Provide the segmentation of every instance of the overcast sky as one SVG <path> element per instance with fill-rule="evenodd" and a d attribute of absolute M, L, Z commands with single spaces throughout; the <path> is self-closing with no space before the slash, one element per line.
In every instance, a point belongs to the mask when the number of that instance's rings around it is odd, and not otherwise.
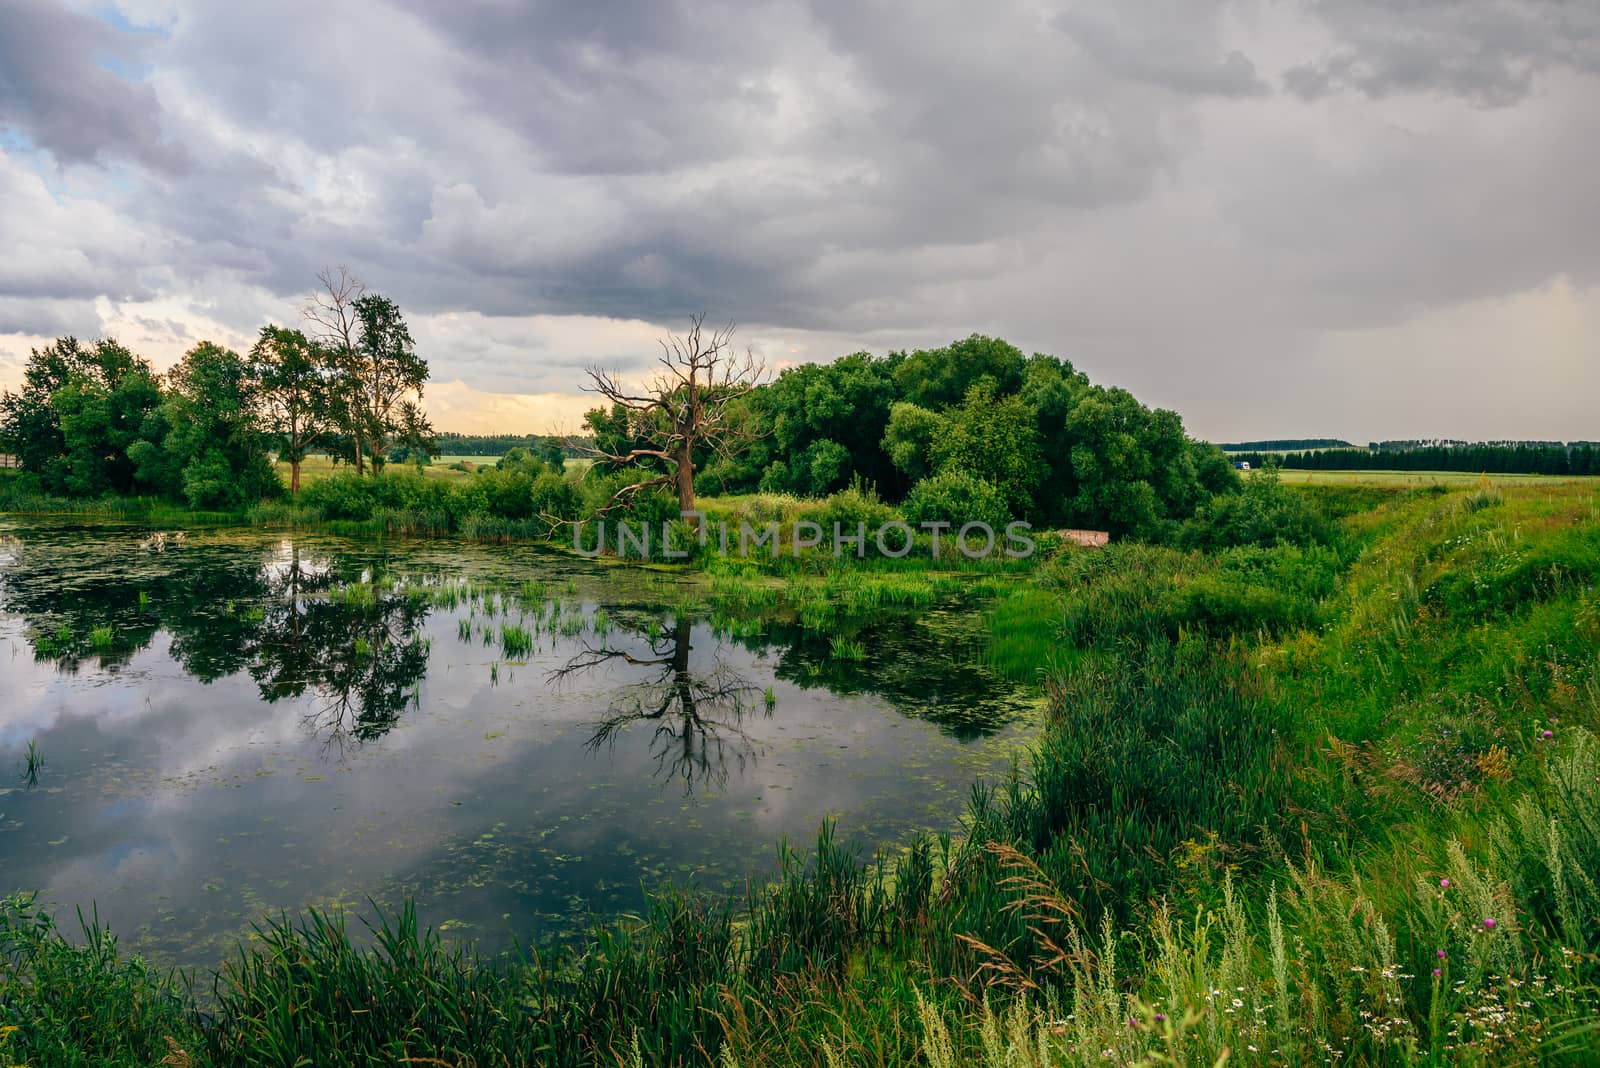
<path fill-rule="evenodd" d="M 575 426 L 583 365 L 629 368 L 652 358 L 655 338 L 696 311 L 740 323 L 740 336 L 774 364 L 944 343 L 977 330 L 1071 359 L 1095 378 L 1181 412 L 1193 433 L 1216 440 L 1277 436 L 1600 438 L 1600 4 L 1590 0 L 1274 0 L 1101 0 L 1095 3 L 616 2 L 217 0 L 0 0 L 0 385 L 15 385 L 29 348 L 59 334 L 114 335 L 164 368 L 200 337 L 244 347 L 264 321 L 291 322 L 320 265 L 343 263 L 402 305 L 433 371 L 428 404 L 440 429 L 540 431 Z"/>

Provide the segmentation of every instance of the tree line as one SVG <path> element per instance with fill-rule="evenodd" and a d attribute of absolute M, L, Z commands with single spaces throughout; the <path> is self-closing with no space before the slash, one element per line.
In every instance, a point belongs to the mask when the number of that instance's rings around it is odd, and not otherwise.
<path fill-rule="evenodd" d="M 298 491 L 301 461 L 314 448 L 348 462 L 357 474 L 380 471 L 392 450 L 431 451 L 435 434 L 419 403 L 428 373 L 398 306 L 342 270 L 324 271 L 304 313 L 305 329 L 265 325 L 245 355 L 208 341 L 199 342 L 165 375 L 112 338 L 86 343 L 69 336 L 31 352 L 19 391 L 0 392 L 0 450 L 12 452 L 38 492 L 69 497 L 140 494 L 163 496 L 203 509 L 238 508 L 282 491 L 268 452 L 291 465 L 290 491 Z"/>
<path fill-rule="evenodd" d="M 435 456 L 503 456 L 518 448 L 537 454 L 543 454 L 552 446 L 567 452 L 562 438 L 556 435 L 503 433 L 479 434 L 469 434 L 454 432 L 440 432 L 435 435 L 436 441 Z"/>
<path fill-rule="evenodd" d="M 1353 443 L 1343 439 L 1327 438 L 1309 438 L 1305 439 L 1273 439 L 1219 444 L 1219 448 L 1229 453 L 1248 452 L 1270 452 L 1338 448 L 1356 448 Z"/>
<path fill-rule="evenodd" d="M 1231 453 L 1231 460 L 1262 466 L 1270 460 L 1285 469 L 1316 470 L 1433 471 L 1511 474 L 1537 474 L 1563 476 L 1600 475 L 1600 446 L 1593 443 L 1503 444 L 1477 444 L 1375 449 L 1336 449 L 1268 455 L 1260 453 Z"/>
<path fill-rule="evenodd" d="M 665 338 L 656 375 L 640 384 L 594 367 L 588 385 L 603 401 L 586 415 L 584 434 L 566 438 L 451 435 L 451 448 L 494 449 L 527 459 L 475 477 L 471 489 L 451 497 L 360 489 L 357 483 L 396 457 L 423 460 L 441 448 L 419 404 L 428 371 L 397 306 L 341 270 L 323 272 L 298 329 L 269 323 L 246 355 L 203 341 L 164 376 L 112 339 L 86 345 L 68 337 L 31 354 L 21 391 L 0 395 L 0 448 L 15 452 L 39 492 L 60 495 L 159 494 L 202 508 L 242 508 L 281 491 L 267 452 L 290 466 L 290 491 L 298 491 L 300 464 L 309 451 L 325 452 L 348 464 L 355 484 L 327 487 L 325 506 L 345 517 L 403 505 L 441 514 L 428 522 L 453 529 L 467 513 L 554 522 L 618 511 L 662 516 L 694 509 L 697 494 L 775 493 L 819 499 L 853 487 L 897 506 L 910 523 L 985 521 L 997 530 L 1013 519 L 1149 538 L 1170 534 L 1218 496 L 1236 493 L 1240 478 L 1221 449 L 1189 437 L 1177 412 L 1147 407 L 1125 390 L 1095 385 L 1068 361 L 977 334 L 938 348 L 848 355 L 826 364 L 803 364 L 770 378 L 758 359 L 732 345 L 732 326 L 705 330 L 696 318 L 685 336 Z M 594 457 L 594 473 L 563 472 L 564 455 Z"/>
<path fill-rule="evenodd" d="M 603 372 L 591 371 L 591 388 L 607 402 L 585 418 L 599 467 L 643 469 L 654 485 L 675 487 L 681 504 L 692 506 L 694 493 L 771 492 L 821 498 L 858 482 L 903 507 L 911 521 L 1005 521 L 1010 518 L 1148 536 L 1189 517 L 1215 494 L 1236 490 L 1239 481 L 1229 459 L 1217 447 L 1189 438 L 1176 412 L 1148 408 L 1125 390 L 1094 385 L 1067 360 L 1044 354 L 1027 355 L 1002 339 L 974 335 L 940 348 L 886 354 L 855 353 L 826 364 L 801 364 L 766 382 L 758 364 L 733 352 L 726 333 L 705 334 L 697 320 L 689 336 L 663 350 L 663 372 L 648 386 L 632 390 Z M 686 444 L 693 453 L 693 487 L 681 480 Z"/>

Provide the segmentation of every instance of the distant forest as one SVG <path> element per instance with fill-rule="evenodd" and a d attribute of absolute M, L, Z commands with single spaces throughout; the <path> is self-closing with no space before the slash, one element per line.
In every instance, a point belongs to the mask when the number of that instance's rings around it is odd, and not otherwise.
<path fill-rule="evenodd" d="M 1231 446 L 1225 446 L 1234 462 L 1248 462 L 1259 468 L 1270 460 L 1285 469 L 1320 470 L 1446 471 L 1510 474 L 1600 475 L 1600 442 L 1553 442 L 1426 444 L 1383 442 L 1366 449 L 1349 447 L 1279 453 L 1234 451 Z"/>
<path fill-rule="evenodd" d="M 1285 439 L 1253 441 L 1221 444 L 1219 448 L 1226 452 L 1270 452 L 1340 448 L 1355 448 L 1354 443 L 1341 439 Z"/>
<path fill-rule="evenodd" d="M 504 456 L 514 448 L 522 448 L 538 455 L 547 444 L 562 445 L 562 439 L 540 434 L 465 434 L 450 432 L 436 433 L 437 447 L 433 455 L 444 457 L 451 456 Z"/>

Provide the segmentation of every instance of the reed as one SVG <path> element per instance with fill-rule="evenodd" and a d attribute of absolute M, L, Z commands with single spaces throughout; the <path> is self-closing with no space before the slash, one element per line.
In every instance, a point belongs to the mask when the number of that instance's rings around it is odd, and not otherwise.
<path fill-rule="evenodd" d="M 39 773 L 44 769 L 44 762 L 38 746 L 37 739 L 30 738 L 26 744 L 24 755 L 24 766 L 22 772 L 22 780 L 27 788 L 31 789 L 38 785 Z"/>
<path fill-rule="evenodd" d="M 859 640 L 836 635 L 830 641 L 830 652 L 833 658 L 852 661 L 862 661 L 866 659 L 867 653 L 865 644 Z"/>
<path fill-rule="evenodd" d="M 500 643 L 503 654 L 510 660 L 525 660 L 533 649 L 533 639 L 531 633 L 525 628 L 517 625 L 503 624 L 500 630 Z"/>

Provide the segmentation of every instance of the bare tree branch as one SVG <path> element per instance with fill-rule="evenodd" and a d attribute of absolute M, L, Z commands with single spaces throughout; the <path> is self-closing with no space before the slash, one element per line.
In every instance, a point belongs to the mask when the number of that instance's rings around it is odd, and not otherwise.
<path fill-rule="evenodd" d="M 731 405 L 760 386 L 766 378 L 766 367 L 747 347 L 742 354 L 732 349 L 733 323 L 707 330 L 703 313 L 693 317 L 684 335 L 670 334 L 660 341 L 659 368 L 642 392 L 626 386 L 620 373 L 591 366 L 585 390 L 601 396 L 610 406 L 590 415 L 597 436 L 593 444 L 568 437 L 566 444 L 575 451 L 611 468 L 666 468 L 666 473 L 644 478 L 625 489 L 627 502 L 645 488 L 668 484 L 676 487 L 681 512 L 695 511 L 693 477 L 695 461 L 708 453 L 730 459 L 756 438 L 744 422 L 731 416 Z M 609 415 L 620 420 L 625 447 L 606 448 L 598 421 Z M 622 501 L 621 490 L 592 519 L 615 510 Z"/>

